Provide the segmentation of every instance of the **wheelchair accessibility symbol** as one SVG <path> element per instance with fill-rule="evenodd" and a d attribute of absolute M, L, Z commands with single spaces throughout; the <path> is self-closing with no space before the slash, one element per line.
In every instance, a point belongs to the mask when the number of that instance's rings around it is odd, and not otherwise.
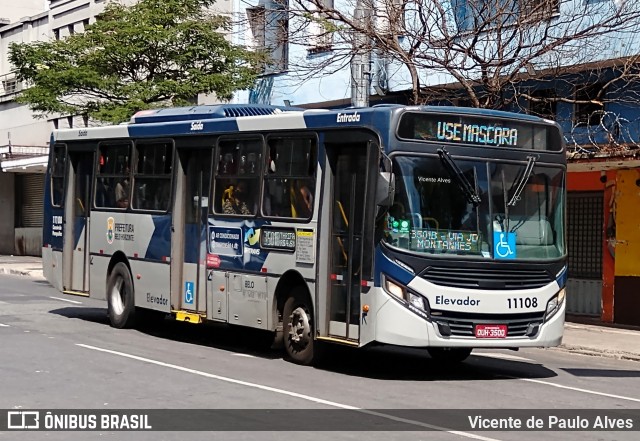
<path fill-rule="evenodd" d="M 193 304 L 194 302 L 194 282 L 185 282 L 184 299 L 184 303 L 187 304 Z"/>
<path fill-rule="evenodd" d="M 516 234 L 511 232 L 494 232 L 494 259 L 516 259 Z"/>

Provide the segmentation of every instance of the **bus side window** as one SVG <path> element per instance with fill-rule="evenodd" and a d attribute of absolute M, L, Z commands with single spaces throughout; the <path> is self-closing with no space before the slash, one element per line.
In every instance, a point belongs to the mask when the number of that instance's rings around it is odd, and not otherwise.
<path fill-rule="evenodd" d="M 221 139 L 217 149 L 217 169 L 215 174 L 213 211 L 217 214 L 241 216 L 255 216 L 258 211 L 260 184 L 263 145 L 261 139 Z"/>
<path fill-rule="evenodd" d="M 141 210 L 162 211 L 167 211 L 169 207 L 171 188 L 171 182 L 173 158 L 173 144 L 167 140 L 162 142 L 136 143 L 136 151 L 133 190 L 133 208 Z"/>
<path fill-rule="evenodd" d="M 53 160 L 51 171 L 51 188 L 52 206 L 61 206 L 64 193 L 64 179 L 66 171 L 66 152 L 65 145 L 59 144 L 54 145 Z"/>
<path fill-rule="evenodd" d="M 103 143 L 99 145 L 99 164 L 96 179 L 94 205 L 98 208 L 117 208 L 124 209 L 128 208 L 130 199 L 130 173 L 131 143 Z"/>
<path fill-rule="evenodd" d="M 317 159 L 317 150 L 315 138 L 299 137 L 273 137 L 268 140 L 268 155 L 266 163 L 268 173 L 265 176 L 263 195 L 263 212 L 264 216 L 303 219 L 310 219 L 313 213 L 315 190 L 315 174 Z"/>

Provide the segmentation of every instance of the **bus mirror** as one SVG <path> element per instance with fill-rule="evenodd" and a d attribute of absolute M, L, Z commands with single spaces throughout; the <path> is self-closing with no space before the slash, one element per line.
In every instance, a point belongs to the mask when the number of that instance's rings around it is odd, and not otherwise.
<path fill-rule="evenodd" d="M 376 204 L 380 206 L 389 207 L 393 204 L 393 202 L 395 191 L 395 175 L 391 172 L 380 172 L 377 183 L 376 200 Z"/>

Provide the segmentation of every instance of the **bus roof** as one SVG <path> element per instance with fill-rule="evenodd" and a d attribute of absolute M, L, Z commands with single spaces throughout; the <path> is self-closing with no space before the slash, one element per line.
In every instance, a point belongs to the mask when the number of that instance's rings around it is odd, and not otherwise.
<path fill-rule="evenodd" d="M 137 112 L 129 122 L 118 125 L 54 130 L 52 136 L 54 141 L 93 139 L 107 139 L 137 137 L 155 137 L 209 133 L 224 133 L 281 130 L 297 130 L 327 128 L 344 126 L 379 127 L 383 130 L 388 130 L 390 126 L 390 114 L 404 109 L 431 113 L 472 115 L 488 118 L 505 118 L 538 123 L 554 123 L 534 116 L 486 109 L 445 106 L 424 106 L 378 105 L 371 107 L 328 110 L 324 109 L 308 109 L 267 105 L 258 105 L 220 104 L 213 105 L 154 109 Z"/>
<path fill-rule="evenodd" d="M 249 105 L 237 104 L 222 104 L 218 105 L 207 105 L 186 107 L 166 108 L 155 109 L 139 111 L 131 118 L 130 123 L 134 124 L 192 120 L 202 120 L 218 118 L 227 118 L 279 114 L 288 111 L 302 111 L 302 108 L 283 107 L 279 106 L 251 104 Z"/>

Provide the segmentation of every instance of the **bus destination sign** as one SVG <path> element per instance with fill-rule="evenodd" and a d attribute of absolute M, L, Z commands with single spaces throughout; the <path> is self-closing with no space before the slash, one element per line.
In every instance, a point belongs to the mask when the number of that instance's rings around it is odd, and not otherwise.
<path fill-rule="evenodd" d="M 296 248 L 296 230 L 291 228 L 262 227 L 260 238 L 261 243 L 260 244 L 261 248 L 283 250 L 293 252 Z"/>
<path fill-rule="evenodd" d="M 514 128 L 487 125 L 471 124 L 465 124 L 458 122 L 437 121 L 437 140 L 456 141 L 467 143 L 492 145 L 499 146 L 503 145 L 510 146 L 516 146 L 518 139 L 518 129 Z"/>
<path fill-rule="evenodd" d="M 418 229 L 411 229 L 410 234 L 411 244 L 411 248 L 419 251 L 428 250 L 441 251 L 445 250 L 452 251 L 459 251 L 476 253 L 480 251 L 480 246 L 482 239 L 480 234 L 473 232 L 464 231 L 442 230 Z"/>
<path fill-rule="evenodd" d="M 424 113 L 406 112 L 400 119 L 397 133 L 399 138 L 410 140 L 452 144 L 460 144 L 507 148 L 518 148 L 534 150 L 549 150 L 558 151 L 562 150 L 562 143 L 557 128 L 546 124 L 499 117 L 487 116 L 478 117 L 474 115 L 439 113 Z"/>

